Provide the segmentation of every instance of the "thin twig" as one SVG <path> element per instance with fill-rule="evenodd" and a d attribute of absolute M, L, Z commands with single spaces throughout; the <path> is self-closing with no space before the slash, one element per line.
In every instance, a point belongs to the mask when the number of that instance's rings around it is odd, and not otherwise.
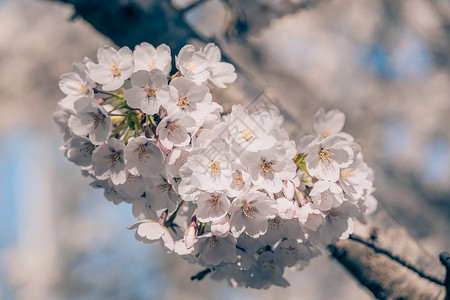
<path fill-rule="evenodd" d="M 211 272 L 212 272 L 212 269 L 208 269 L 210 268 L 203 270 L 197 273 L 197 274 L 190 277 L 191 280 L 196 280 L 200 281 L 200 280 L 204 279 L 205 276 Z"/>

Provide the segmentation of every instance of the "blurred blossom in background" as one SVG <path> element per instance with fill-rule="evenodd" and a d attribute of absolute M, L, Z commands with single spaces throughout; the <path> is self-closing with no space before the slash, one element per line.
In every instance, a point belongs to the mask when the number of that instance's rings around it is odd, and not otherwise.
<path fill-rule="evenodd" d="M 285 289 L 274 287 L 267 291 L 232 289 L 224 282 L 215 282 L 207 278 L 200 282 L 191 282 L 189 277 L 200 270 L 173 255 L 165 255 L 158 244 L 149 245 L 136 242 L 133 232 L 125 229 L 134 222 L 127 204 L 115 205 L 107 201 L 101 192 L 89 187 L 89 180 L 81 176 L 79 168 L 67 161 L 58 149 L 63 142 L 52 119 L 52 113 L 63 94 L 58 90 L 58 77 L 71 70 L 71 64 L 86 56 L 94 58 L 98 47 L 113 43 L 81 19 L 71 20 L 74 8 L 56 1 L 19 0 L 0 0 L 0 277 L 0 299 L 154 299 L 164 297 L 183 299 L 214 297 L 220 299 L 240 298 L 295 299 L 300 295 L 306 299 L 371 299 L 371 295 L 336 262 L 323 255 L 302 272 L 288 272 L 286 276 L 293 286 Z M 244 39 L 224 41 L 222 49 L 243 68 L 257 87 L 263 88 L 286 114 L 286 128 L 295 139 L 311 131 L 313 114 L 320 107 L 341 109 L 348 119 L 344 130 L 356 137 L 363 147 L 368 164 L 375 169 L 376 198 L 433 255 L 450 248 L 448 233 L 450 222 L 450 67 L 450 4 L 446 1 L 411 0 L 407 1 L 323 1 L 306 10 L 290 11 L 289 0 L 269 1 L 258 0 L 244 8 L 249 10 L 262 4 L 266 9 L 246 14 L 251 27 Z M 210 0 L 185 13 L 187 22 L 205 37 L 218 36 L 233 13 L 227 4 L 239 6 L 239 1 Z M 214 91 L 215 100 L 229 110 L 233 104 L 248 101 L 240 79 L 230 89 Z M 269 22 L 260 11 L 276 11 Z M 140 6 L 150 0 L 135 0 Z M 185 1 L 172 1 L 181 7 Z"/>

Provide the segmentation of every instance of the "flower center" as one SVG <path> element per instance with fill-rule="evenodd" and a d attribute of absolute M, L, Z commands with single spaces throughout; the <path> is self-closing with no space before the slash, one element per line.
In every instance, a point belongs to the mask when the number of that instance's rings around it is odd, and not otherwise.
<path fill-rule="evenodd" d="M 169 122 L 166 127 L 169 131 L 169 134 L 173 136 L 176 135 L 181 132 L 179 124 L 178 124 L 175 122 Z"/>
<path fill-rule="evenodd" d="M 245 216 L 246 216 L 251 219 L 254 219 L 256 216 L 256 207 L 251 205 L 246 202 L 242 205 L 242 207 L 241 208 Z"/>
<path fill-rule="evenodd" d="M 274 259 L 268 259 L 270 260 L 266 260 L 262 261 L 262 265 L 264 269 L 268 269 L 275 270 L 275 263 Z"/>
<path fill-rule="evenodd" d="M 289 255 L 296 255 L 298 252 L 298 248 L 291 245 L 290 246 L 285 248 L 285 253 Z"/>
<path fill-rule="evenodd" d="M 328 212 L 328 216 L 332 218 L 334 220 L 335 220 L 340 216 L 342 212 L 336 209 L 334 209 Z"/>
<path fill-rule="evenodd" d="M 152 61 L 147 63 L 148 64 L 149 70 L 151 70 L 155 69 L 156 65 L 156 63 L 154 59 Z"/>
<path fill-rule="evenodd" d="M 221 202 L 218 195 L 212 195 L 207 201 L 207 206 L 211 207 L 210 208 L 210 211 L 216 211 L 221 204 Z"/>
<path fill-rule="evenodd" d="M 212 175 L 217 176 L 219 174 L 220 170 L 220 162 L 213 160 L 210 164 L 209 169 Z"/>
<path fill-rule="evenodd" d="M 348 178 L 353 176 L 353 172 L 356 170 L 353 168 L 347 168 L 345 169 L 341 169 L 340 174 L 341 178 L 345 179 L 349 179 Z"/>
<path fill-rule="evenodd" d="M 170 184 L 168 183 L 163 183 L 158 185 L 157 186 L 157 193 L 160 195 L 168 191 L 168 190 L 170 186 Z"/>
<path fill-rule="evenodd" d="M 144 144 L 143 144 L 138 147 L 138 156 L 139 160 L 148 159 L 150 158 L 150 151 L 148 147 Z"/>
<path fill-rule="evenodd" d="M 176 105 L 182 109 L 184 109 L 189 105 L 189 101 L 190 101 L 188 97 L 186 95 L 182 97 L 181 97 Z"/>
<path fill-rule="evenodd" d="M 269 220 L 269 222 L 268 226 L 271 230 L 275 231 L 280 229 L 282 224 L 281 225 L 282 221 L 281 218 L 277 216 L 273 219 Z"/>
<path fill-rule="evenodd" d="M 118 162 L 120 159 L 121 152 L 113 152 L 115 153 L 111 153 L 104 156 L 103 162 L 108 162 L 108 167 L 110 167 Z"/>
<path fill-rule="evenodd" d="M 331 136 L 331 132 L 327 129 L 325 129 L 321 131 L 320 134 L 321 136 L 325 138 L 329 136 L 330 134 Z"/>
<path fill-rule="evenodd" d="M 243 179 L 242 173 L 238 172 L 240 171 L 235 171 L 234 173 L 233 171 L 232 178 L 233 176 L 232 186 L 234 189 L 239 190 L 245 183 Z"/>
<path fill-rule="evenodd" d="M 208 244 L 210 248 L 215 248 L 221 245 L 222 243 L 221 239 L 220 238 L 216 236 L 212 236 L 209 240 Z"/>
<path fill-rule="evenodd" d="M 242 139 L 243 138 L 247 143 L 252 137 L 253 139 L 253 131 L 247 127 L 241 132 Z"/>
<path fill-rule="evenodd" d="M 196 72 L 197 70 L 197 66 L 194 65 L 191 61 L 192 60 L 187 60 L 184 66 L 186 69 L 192 72 Z"/>
<path fill-rule="evenodd" d="M 84 146 L 80 148 L 80 152 L 84 154 L 82 155 L 86 157 L 89 155 L 90 155 L 95 148 L 95 147 L 96 146 L 91 143 L 86 143 L 83 145 Z"/>
<path fill-rule="evenodd" d="M 268 162 L 264 160 L 263 161 L 261 165 L 261 169 L 262 167 L 263 172 L 267 173 L 269 172 L 273 172 L 272 167 L 273 169 L 273 164 L 270 162 Z"/>
<path fill-rule="evenodd" d="M 79 92 L 85 95 L 89 94 L 89 90 L 86 85 L 87 84 L 81 83 L 80 82 Z"/>
<path fill-rule="evenodd" d="M 156 95 L 157 88 L 153 85 L 148 84 L 145 88 L 144 90 L 148 96 L 149 97 L 155 97 Z"/>
<path fill-rule="evenodd" d="M 113 76 L 115 76 L 116 77 L 121 75 L 121 68 L 120 70 L 118 62 L 114 61 L 113 61 L 112 65 L 110 67 L 110 71 L 112 72 Z"/>
<path fill-rule="evenodd" d="M 319 153 L 319 158 L 325 162 L 330 162 L 332 161 L 331 156 L 332 158 L 335 154 L 323 148 L 322 148 Z"/>
<path fill-rule="evenodd" d="M 93 112 L 89 113 L 90 117 L 90 123 L 95 127 L 96 127 L 107 117 L 98 110 L 98 112 Z"/>

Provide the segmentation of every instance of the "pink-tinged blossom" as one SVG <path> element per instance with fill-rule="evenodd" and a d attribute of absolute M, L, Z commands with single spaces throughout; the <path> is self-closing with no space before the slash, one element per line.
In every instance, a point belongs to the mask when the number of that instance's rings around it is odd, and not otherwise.
<path fill-rule="evenodd" d="M 246 192 L 250 189 L 251 183 L 249 174 L 245 165 L 240 163 L 236 163 L 235 165 L 235 169 L 232 173 L 232 180 L 229 186 L 225 190 L 226 194 L 230 197 L 235 197 L 242 193 Z"/>
<path fill-rule="evenodd" d="M 288 267 L 292 267 L 297 264 L 301 262 L 305 266 L 310 260 L 313 256 L 313 252 L 311 251 L 310 247 L 303 243 L 300 243 L 296 240 L 292 239 L 286 239 L 281 242 L 274 251 L 274 255 L 277 261 L 278 260 L 284 265 Z"/>
<path fill-rule="evenodd" d="M 274 146 L 276 142 L 274 138 L 269 135 L 272 128 L 272 119 L 269 113 L 264 111 L 259 111 L 251 114 L 239 104 L 233 105 L 232 110 L 226 121 L 227 122 L 230 134 L 235 143 L 235 152 L 240 153 L 245 150 L 246 151 L 255 152 L 259 150 L 265 150 Z"/>
<path fill-rule="evenodd" d="M 89 76 L 96 82 L 102 85 L 102 89 L 106 91 L 112 91 L 120 88 L 133 72 L 134 68 L 133 53 L 128 47 L 123 47 L 117 51 L 113 48 L 109 46 L 104 46 L 99 48 L 97 53 L 98 63 L 88 62 L 86 66 L 89 72 Z"/>
<path fill-rule="evenodd" d="M 180 168 L 186 163 L 192 149 L 191 147 L 183 147 L 181 148 L 173 148 L 171 152 L 167 156 L 165 160 L 165 165 L 164 165 L 166 176 L 167 174 L 167 179 L 169 183 L 174 184 L 176 179 L 181 177 L 180 174 Z"/>
<path fill-rule="evenodd" d="M 277 203 L 278 214 L 281 218 L 286 219 L 291 219 L 297 217 L 299 213 L 299 207 L 296 201 L 284 197 L 280 197 L 276 199 Z"/>

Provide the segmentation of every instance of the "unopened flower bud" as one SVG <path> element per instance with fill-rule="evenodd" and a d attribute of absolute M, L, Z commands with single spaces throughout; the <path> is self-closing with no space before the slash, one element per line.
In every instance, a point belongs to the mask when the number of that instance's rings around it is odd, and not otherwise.
<path fill-rule="evenodd" d="M 283 187 L 282 192 L 283 190 L 283 195 L 288 199 L 293 199 L 295 192 L 295 186 L 293 182 L 291 181 L 283 181 Z"/>

